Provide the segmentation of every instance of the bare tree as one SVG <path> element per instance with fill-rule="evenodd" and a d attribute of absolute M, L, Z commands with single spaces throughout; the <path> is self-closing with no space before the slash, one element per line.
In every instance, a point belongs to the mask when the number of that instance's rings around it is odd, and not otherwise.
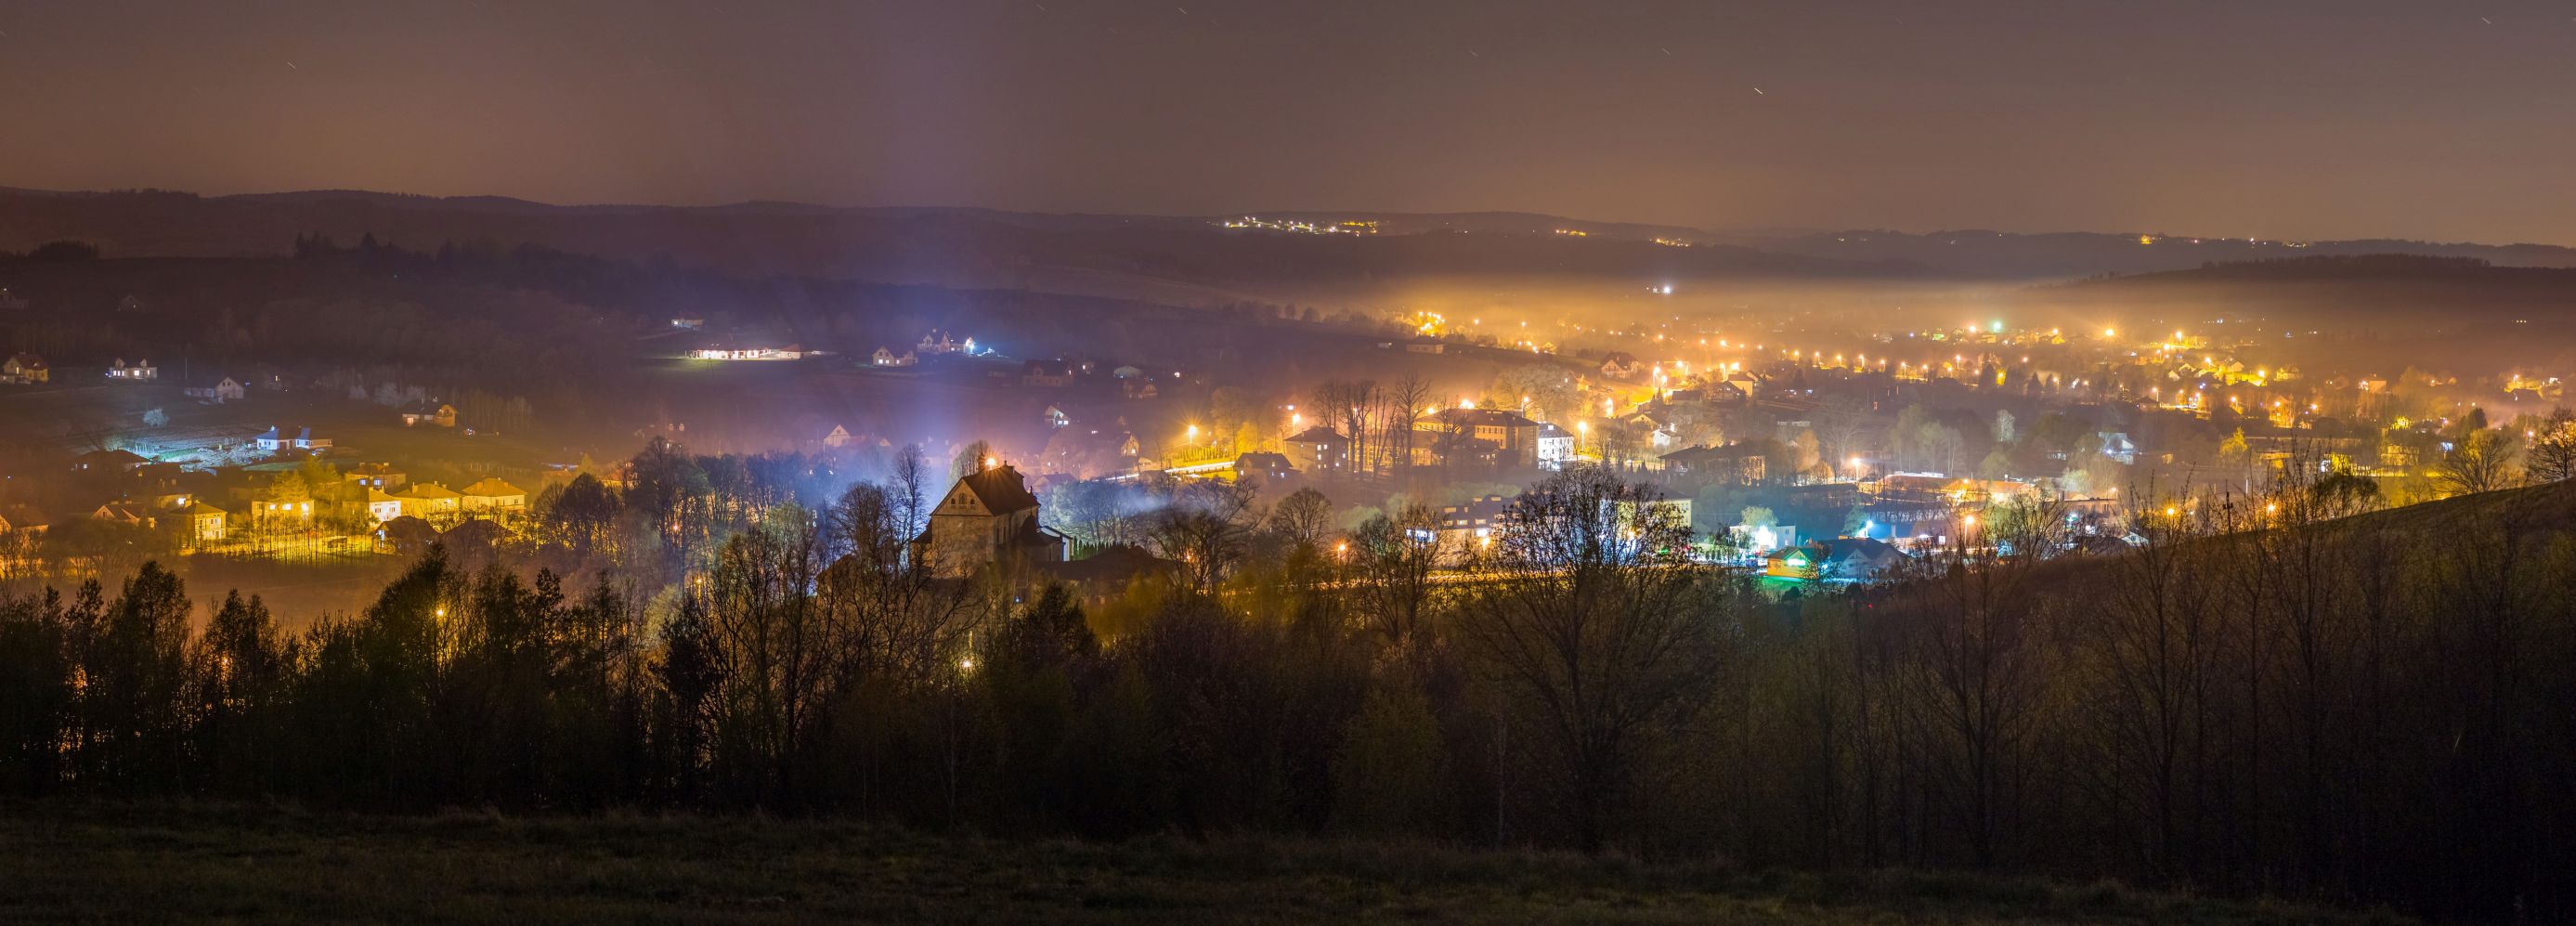
<path fill-rule="evenodd" d="M 1311 552 L 1317 548 L 1330 527 L 1333 509 L 1331 500 L 1315 488 L 1305 487 L 1293 492 L 1275 505 L 1267 525 L 1269 530 L 1296 550 Z"/>
<path fill-rule="evenodd" d="M 1521 733 L 1545 748 L 1539 769 L 1568 813 L 1577 842 L 1596 850 L 1618 831 L 1652 746 L 1667 741 L 1707 697 L 1719 665 L 1719 626 L 1704 606 L 1701 570 L 1686 559 L 1690 528 L 1675 519 L 1653 516 L 1659 497 L 1651 487 L 1623 484 L 1607 470 L 1588 467 L 1551 475 L 1511 505 L 1497 550 L 1461 614 L 1460 629 L 1502 688 Z"/>
<path fill-rule="evenodd" d="M 2562 407 L 2542 422 L 2533 435 L 2527 452 L 2526 475 L 2534 483 L 2552 483 L 2576 479 L 2576 414 Z"/>
<path fill-rule="evenodd" d="M 1369 519 L 1350 537 L 1344 556 L 1350 568 L 1350 585 L 1361 624 L 1400 649 L 1417 640 L 1424 628 L 1439 551 L 1434 532 L 1434 514 L 1429 508 L 1414 504 L 1392 515 L 1380 514 Z"/>
<path fill-rule="evenodd" d="M 2447 493 L 2457 495 L 2478 493 L 2511 487 L 2516 482 L 2512 461 L 2516 451 L 2512 440 L 2501 431 L 2481 429 L 2469 432 L 2435 467 L 2435 478 Z"/>

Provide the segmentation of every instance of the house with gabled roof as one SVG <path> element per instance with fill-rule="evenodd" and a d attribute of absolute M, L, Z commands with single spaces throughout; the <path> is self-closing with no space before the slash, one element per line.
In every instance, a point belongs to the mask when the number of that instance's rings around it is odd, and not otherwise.
<path fill-rule="evenodd" d="M 30 534 L 41 533 L 49 527 L 50 520 L 34 508 L 24 505 L 0 506 L 0 533 L 15 532 L 22 532 Z"/>
<path fill-rule="evenodd" d="M 238 380 L 225 376 L 202 384 L 183 388 L 183 396 L 218 403 L 241 400 L 246 396 L 246 387 Z"/>
<path fill-rule="evenodd" d="M 1025 478 L 1013 467 L 1003 463 L 960 478 L 933 510 L 927 528 L 911 542 L 913 561 L 941 576 L 962 577 L 994 563 L 1061 562 L 1065 559 L 1066 539 L 1038 522 L 1039 501 L 1027 488 Z"/>
<path fill-rule="evenodd" d="M 120 357 L 114 359 L 105 372 L 105 376 L 110 379 L 126 381 L 157 381 L 158 368 L 145 359 L 129 365 Z"/>
<path fill-rule="evenodd" d="M 75 472 L 90 473 L 132 473 L 150 464 L 150 459 L 128 450 L 120 449 L 107 449 L 85 452 L 73 458 L 72 468 Z"/>
<path fill-rule="evenodd" d="M 202 502 L 195 502 L 180 511 L 178 516 L 183 519 L 188 537 L 200 541 L 220 541 L 227 533 L 228 511 Z"/>
<path fill-rule="evenodd" d="M 402 515 L 431 520 L 452 516 L 462 509 L 462 495 L 436 483 L 420 483 L 392 495 L 400 502 Z"/>
<path fill-rule="evenodd" d="M 50 367 L 43 357 L 32 353 L 20 352 L 0 361 L 0 383 L 29 384 L 50 382 Z"/>
<path fill-rule="evenodd" d="M 1643 364 L 1631 353 L 1614 351 L 1606 355 L 1599 370 L 1604 376 L 1616 379 L 1625 379 L 1633 377 L 1643 368 Z"/>
<path fill-rule="evenodd" d="M 503 512 L 524 510 L 527 500 L 526 491 L 500 479 L 488 477 L 467 486 L 460 494 L 460 508 L 466 511 L 498 511 Z"/>

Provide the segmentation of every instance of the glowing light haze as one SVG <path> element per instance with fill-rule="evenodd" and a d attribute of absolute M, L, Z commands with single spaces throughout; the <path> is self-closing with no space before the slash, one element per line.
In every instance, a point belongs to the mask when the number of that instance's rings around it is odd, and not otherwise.
<path fill-rule="evenodd" d="M 1780 226 L 2128 230 L 2296 238 L 2379 236 L 2576 243 L 2576 171 L 2576 17 L 2563 2 L 2463 4 L 2387 0 L 1553 3 L 1465 0 L 1377 3 L 1133 2 L 693 3 L 631 2 L 15 4 L 0 11 L 0 85 L 12 88 L 0 184 L 41 188 L 167 187 L 215 193 L 342 187 L 583 202 L 715 203 L 750 199 L 1199 214 L 1255 209 L 1526 210 L 1729 229 Z"/>

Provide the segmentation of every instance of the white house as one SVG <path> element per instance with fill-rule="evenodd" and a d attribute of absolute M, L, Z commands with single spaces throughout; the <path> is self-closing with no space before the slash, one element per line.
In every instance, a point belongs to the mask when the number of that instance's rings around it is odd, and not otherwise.
<path fill-rule="evenodd" d="M 120 358 L 116 358 L 106 372 L 106 376 L 111 379 L 131 381 L 152 381 L 157 380 L 158 369 L 146 359 L 129 366 Z"/>
<path fill-rule="evenodd" d="M 309 427 L 302 427 L 292 435 L 284 434 L 278 426 L 272 427 L 253 438 L 254 445 L 264 452 L 276 452 L 287 449 L 312 450 L 326 449 L 332 446 L 332 440 L 328 438 L 317 438 L 313 436 Z"/>
<path fill-rule="evenodd" d="M 2121 464 L 2135 464 L 2138 454 L 2138 448 L 2129 436 L 2124 432 L 2101 432 L 2099 436 L 2102 442 L 2101 450 L 2102 454 Z"/>
<path fill-rule="evenodd" d="M 378 488 L 367 486 L 364 490 L 363 504 L 374 522 L 381 523 L 402 516 L 402 500 Z"/>
<path fill-rule="evenodd" d="M 906 367 L 915 365 L 918 359 L 916 353 L 908 352 L 899 355 L 894 353 L 889 347 L 880 347 L 872 355 L 872 365 L 880 367 Z"/>
<path fill-rule="evenodd" d="M 1540 427 L 1536 443 L 1536 460 L 1542 467 L 1557 468 L 1574 459 L 1576 452 L 1576 436 L 1551 422 Z"/>

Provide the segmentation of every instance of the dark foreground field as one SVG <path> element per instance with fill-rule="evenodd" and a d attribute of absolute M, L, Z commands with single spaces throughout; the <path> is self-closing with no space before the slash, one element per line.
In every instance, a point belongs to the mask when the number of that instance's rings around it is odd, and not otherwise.
<path fill-rule="evenodd" d="M 416 818 L 351 817 L 242 806 L 0 805 L 0 922 L 300 922 L 502 923 L 613 922 L 1289 922 L 1293 921 L 1574 922 L 2314 923 L 2380 921 L 2287 906 L 2204 901 L 2103 886 L 2069 886 L 1931 874 L 1745 875 L 1711 867 L 1642 865 L 1551 854 L 1501 853 L 1297 840 L 1141 841 L 1118 845 L 993 841 L 923 836 L 854 825 L 733 819 L 533 820 L 474 815 Z"/>

